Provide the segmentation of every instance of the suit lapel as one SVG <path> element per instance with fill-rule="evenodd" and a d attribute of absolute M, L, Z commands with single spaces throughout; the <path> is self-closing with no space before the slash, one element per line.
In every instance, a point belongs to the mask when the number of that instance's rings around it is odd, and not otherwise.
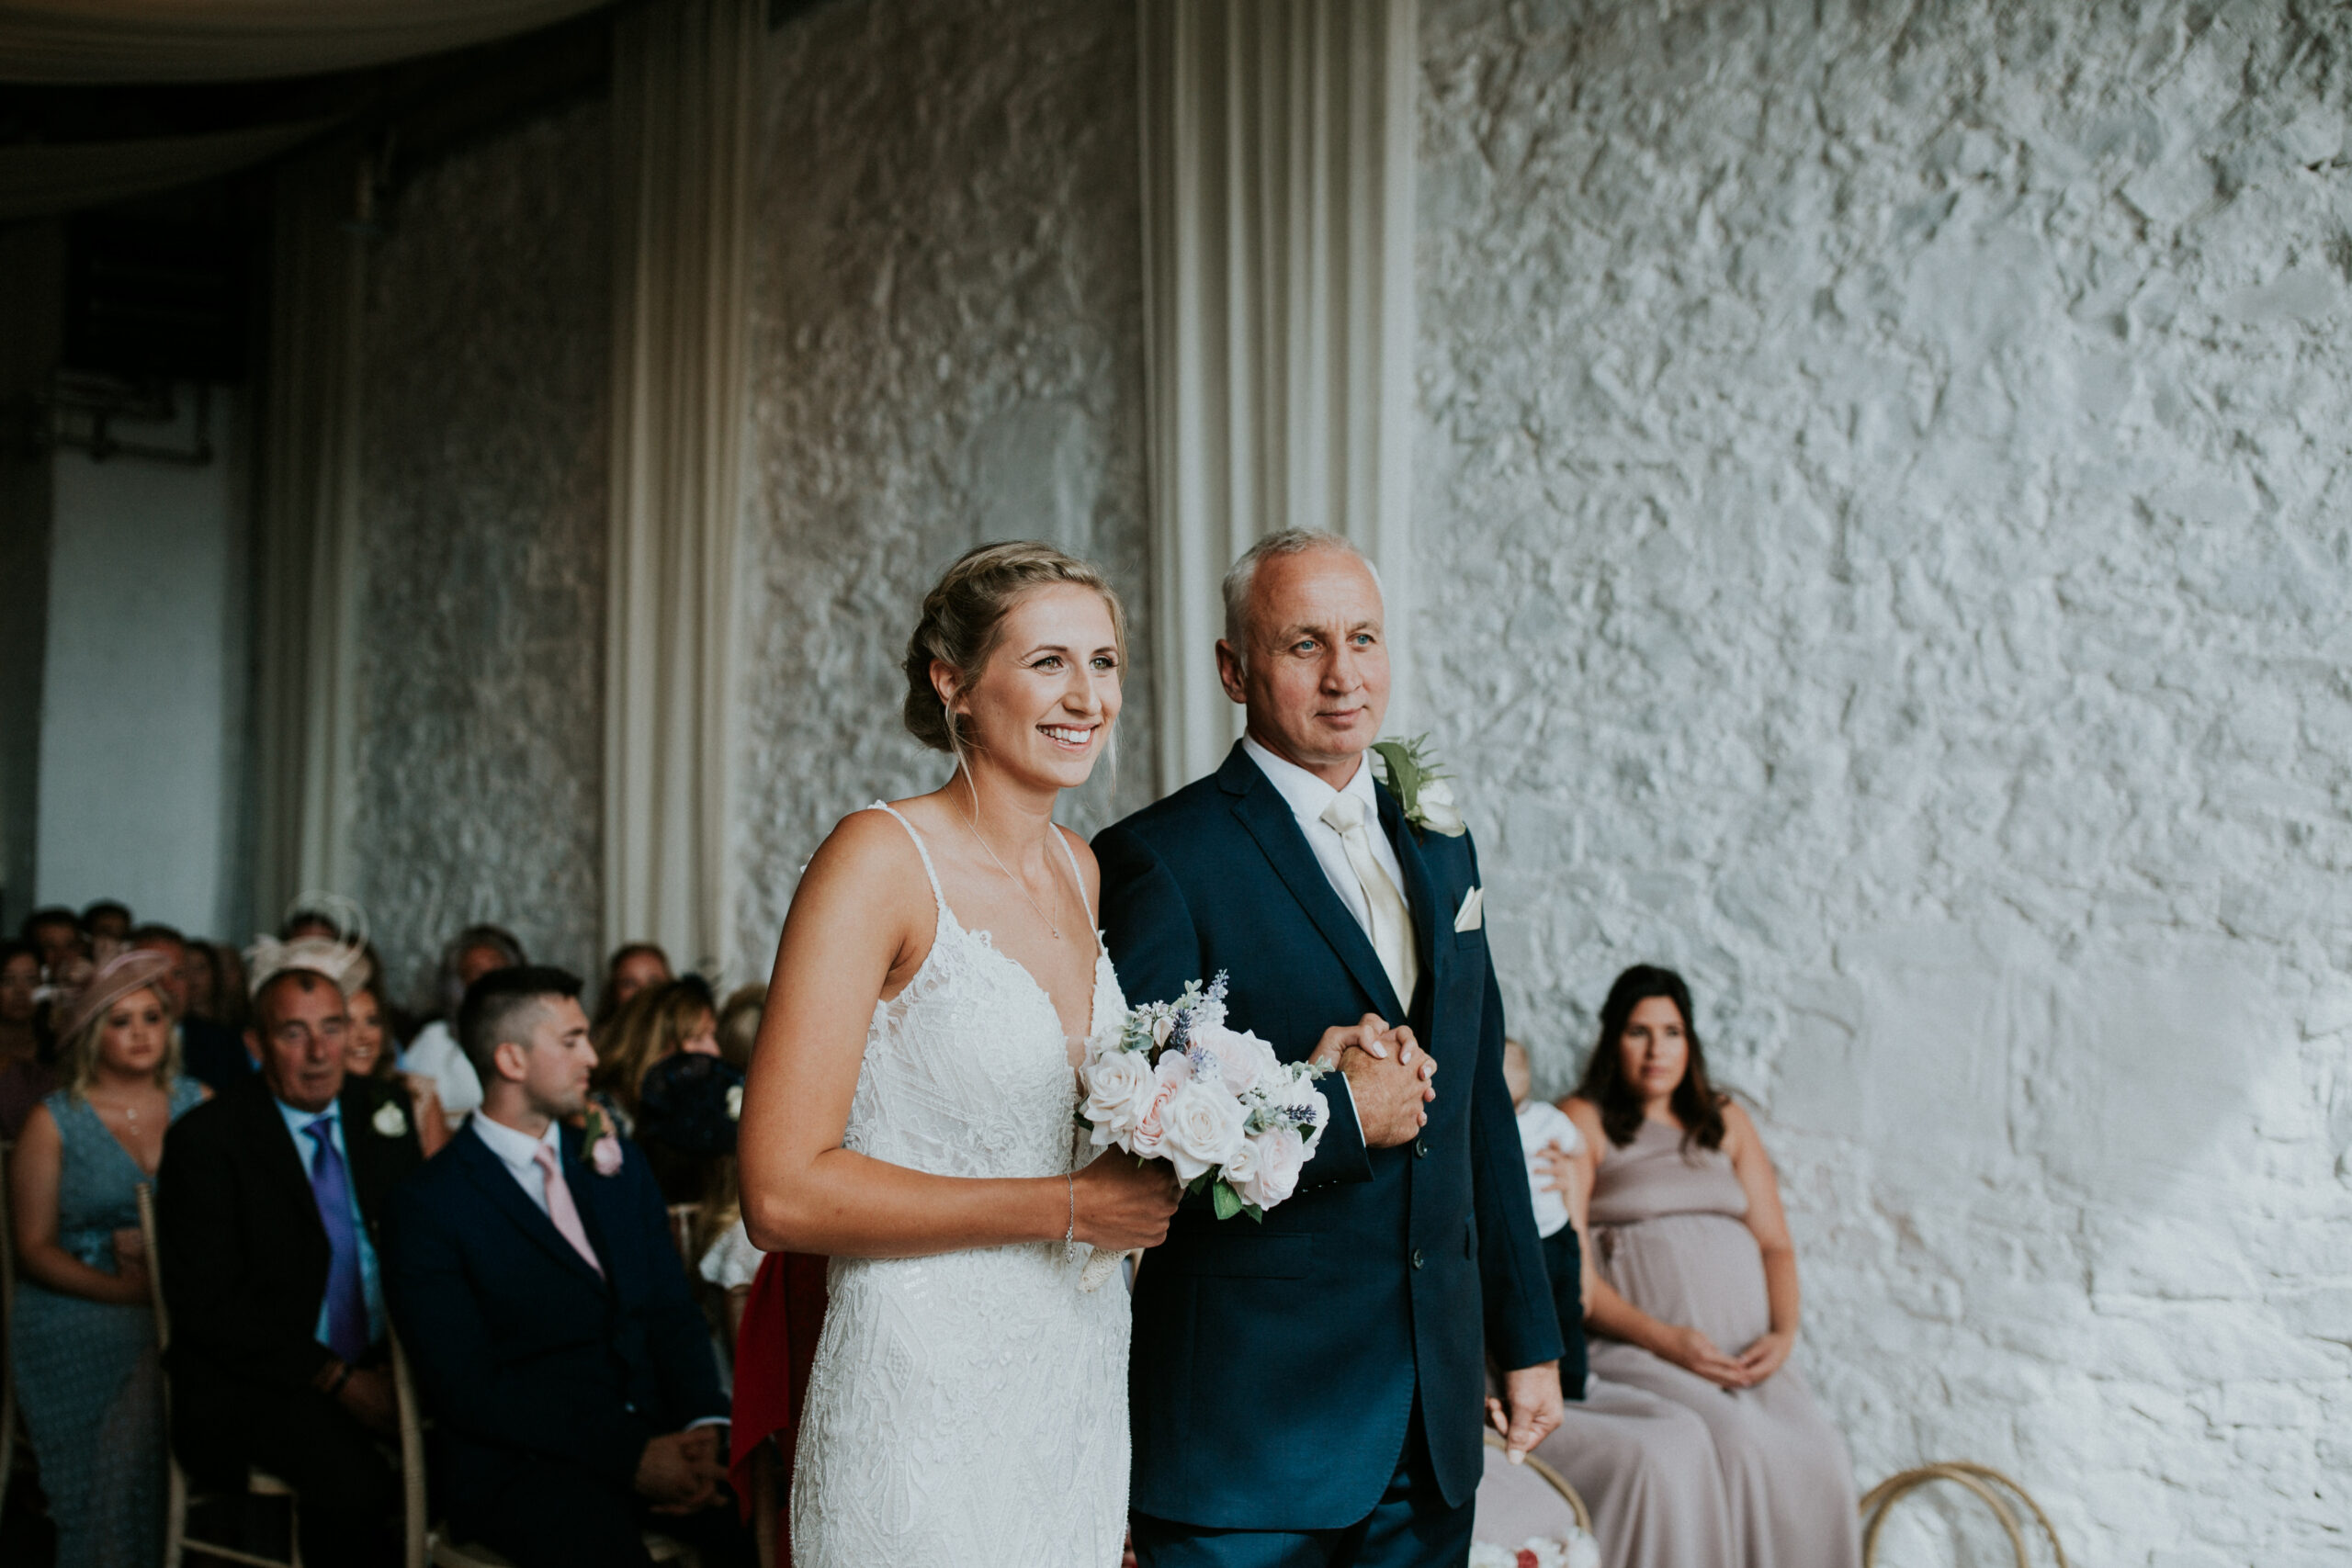
<path fill-rule="evenodd" d="M 600 1177 L 582 1157 L 582 1134 L 567 1124 L 560 1132 L 563 1172 L 591 1245 L 604 1266 L 606 1283 L 612 1279 L 615 1254 L 605 1210 L 616 1179 Z"/>
<path fill-rule="evenodd" d="M 387 1179 L 384 1141 L 374 1131 L 372 1121 L 375 1111 L 365 1080 L 349 1078 L 338 1099 L 354 1192 L 372 1238 L 375 1232 Z"/>
<path fill-rule="evenodd" d="M 1237 743 L 1219 776 L 1228 788 L 1240 784 L 1233 811 L 1375 1009 L 1392 1022 L 1401 1021 L 1410 998 L 1397 999 L 1384 966 L 1364 931 L 1335 892 L 1286 801 Z"/>
<path fill-rule="evenodd" d="M 492 1208 L 506 1216 L 510 1222 L 562 1265 L 577 1272 L 582 1279 L 599 1285 L 603 1282 L 545 1214 L 526 1195 L 507 1168 L 477 1134 L 460 1134 L 443 1156 L 454 1154 L 463 1160 L 465 1171 Z M 571 1173 L 567 1171 L 567 1182 L 571 1182 Z"/>
<path fill-rule="evenodd" d="M 1403 872 L 1405 894 L 1414 926 L 1419 968 L 1431 997 L 1432 1014 L 1441 987 L 1441 967 L 1449 961 L 1451 943 L 1438 942 L 1442 912 L 1426 861 L 1421 852 L 1417 837 L 1405 824 L 1398 801 L 1385 786 L 1375 785 L 1382 823 Z"/>
<path fill-rule="evenodd" d="M 277 1101 L 258 1075 L 247 1080 L 240 1111 L 246 1124 L 246 1140 L 259 1163 L 265 1181 L 277 1191 L 288 1210 L 308 1222 L 301 1233 L 322 1253 L 330 1247 L 319 1215 L 305 1152 L 290 1135 Z"/>

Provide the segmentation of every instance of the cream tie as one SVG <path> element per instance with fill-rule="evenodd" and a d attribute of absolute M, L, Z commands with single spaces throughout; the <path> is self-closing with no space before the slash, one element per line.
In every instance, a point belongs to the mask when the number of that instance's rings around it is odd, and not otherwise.
<path fill-rule="evenodd" d="M 1401 1008 L 1410 1010 L 1419 973 L 1409 911 L 1400 893 L 1374 856 L 1368 832 L 1365 809 L 1358 798 L 1344 793 L 1334 797 L 1319 818 L 1340 835 L 1349 863 L 1362 886 L 1370 916 L 1370 936 L 1375 951 L 1394 987 Z"/>

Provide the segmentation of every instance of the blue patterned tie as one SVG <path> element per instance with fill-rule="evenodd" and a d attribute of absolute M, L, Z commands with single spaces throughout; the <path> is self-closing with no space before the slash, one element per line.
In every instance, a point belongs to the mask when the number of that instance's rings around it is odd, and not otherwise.
<path fill-rule="evenodd" d="M 334 1117 L 322 1115 L 302 1128 L 318 1145 L 310 1173 L 314 1200 L 331 1247 L 331 1260 L 325 1294 L 329 1347 L 347 1364 L 357 1365 L 368 1348 L 368 1320 L 346 1170 L 332 1137 Z"/>

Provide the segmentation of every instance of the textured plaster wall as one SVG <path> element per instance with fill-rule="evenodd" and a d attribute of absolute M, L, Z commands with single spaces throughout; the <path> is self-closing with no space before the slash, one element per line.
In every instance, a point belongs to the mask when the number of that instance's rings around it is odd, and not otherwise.
<path fill-rule="evenodd" d="M 361 499 L 365 529 L 357 857 L 378 942 L 401 995 L 426 1001 L 440 944 L 467 922 L 492 919 L 515 930 L 533 956 L 593 972 L 598 942 L 609 311 L 608 129 L 603 104 L 577 107 L 447 159 L 401 192 L 368 259 Z"/>
<path fill-rule="evenodd" d="M 903 733 L 899 665 L 925 590 L 973 543 L 1039 536 L 1102 563 L 1127 599 L 1133 644 L 1115 802 L 1102 773 L 1063 817 L 1086 832 L 1152 797 L 1142 475 L 1141 282 L 1134 8 L 1093 0 L 875 0 L 819 8 L 772 37 L 754 256 L 754 467 L 746 545 L 744 757 L 737 792 L 740 885 L 736 974 L 765 975 L 800 866 L 841 816 L 872 801 L 935 788 L 948 766 Z"/>
<path fill-rule="evenodd" d="M 2348 625 L 2352 15 L 2321 5 L 1424 4 L 1420 309 L 1423 697 L 1482 839 L 1498 956 L 1514 1020 L 1561 1088 L 1617 968 L 1655 958 L 1690 975 L 1713 1058 L 1761 1108 L 1792 1210 L 1808 1295 L 1803 1362 L 1851 1441 L 1863 1483 L 1919 1459 L 1970 1456 L 2013 1471 L 2051 1506 L 2077 1562 L 2340 1564 L 2352 1549 L 2352 633 Z M 1917 1515 L 1888 1560 L 1972 1562 L 2007 1561 L 1952 1508 Z"/>

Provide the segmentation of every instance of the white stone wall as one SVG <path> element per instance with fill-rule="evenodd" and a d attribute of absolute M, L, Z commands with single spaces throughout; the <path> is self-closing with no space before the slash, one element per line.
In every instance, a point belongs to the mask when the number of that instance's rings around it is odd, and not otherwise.
<path fill-rule="evenodd" d="M 1063 816 L 1085 832 L 1152 798 L 1142 473 L 1141 269 L 1134 8 L 1093 0 L 864 0 L 816 9 L 772 38 L 754 258 L 754 472 L 748 525 L 743 768 L 737 792 L 741 874 L 735 975 L 764 977 L 800 867 L 840 817 L 872 801 L 936 788 L 949 766 L 902 731 L 899 664 L 924 592 L 957 554 L 988 539 L 1042 537 L 1103 564 L 1127 600 L 1133 644 L 1115 795 L 1102 772 Z"/>
<path fill-rule="evenodd" d="M 1424 0 L 1419 478 L 1424 703 L 1482 839 L 1493 930 L 1513 1022 L 1563 1089 L 1612 975 L 1641 959 L 1684 969 L 1714 1063 L 1760 1107 L 1793 1213 L 1808 1294 L 1803 1363 L 1851 1441 L 1863 1483 L 1925 1458 L 1973 1457 L 2012 1471 L 2048 1503 L 2079 1563 L 2340 1564 L 2352 1542 L 2352 636 L 2346 449 L 2352 236 L 2346 12 L 2312 5 L 1551 4 Z M 1886 1559 L 1924 1562 L 2007 1562 L 1959 1506 L 1916 1515 Z"/>
<path fill-rule="evenodd" d="M 401 192 L 369 253 L 365 324 L 362 511 L 365 539 L 357 855 L 366 905 L 399 997 L 425 1007 L 441 944 L 466 924 L 489 919 L 514 929 L 534 958 L 595 974 L 599 931 L 610 258 L 608 114 L 601 103 L 581 106 L 449 157 Z"/>

